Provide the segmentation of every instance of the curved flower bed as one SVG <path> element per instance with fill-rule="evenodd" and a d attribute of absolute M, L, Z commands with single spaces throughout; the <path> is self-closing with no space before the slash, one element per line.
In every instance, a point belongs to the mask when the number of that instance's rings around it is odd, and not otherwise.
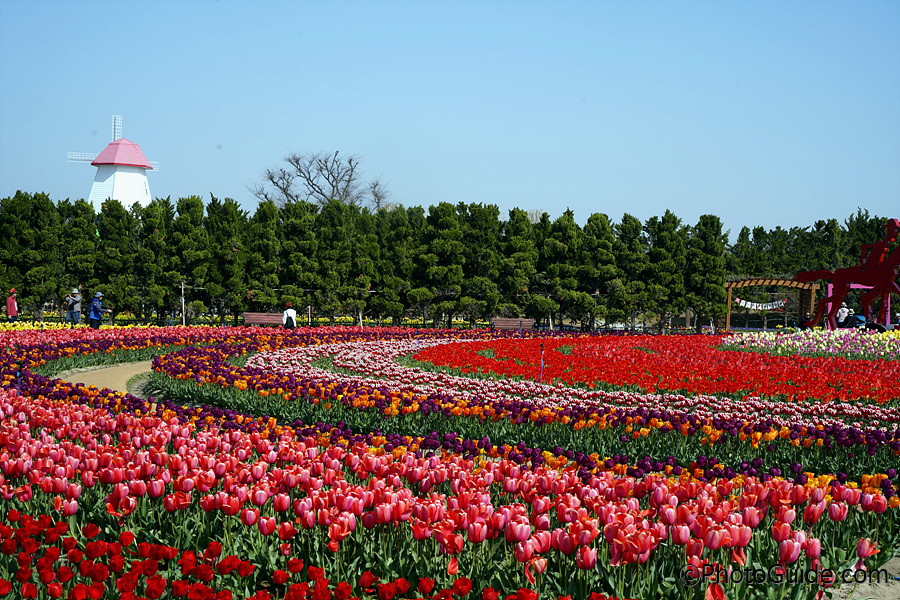
<path fill-rule="evenodd" d="M 867 399 L 882 404 L 897 401 L 897 382 L 900 378 L 900 361 L 852 360 L 837 356 L 827 358 L 792 355 L 788 356 L 720 350 L 723 337 L 717 336 L 630 336 L 551 340 L 489 341 L 431 347 L 417 354 L 416 358 L 443 367 L 459 369 L 466 373 L 491 373 L 501 376 L 537 379 L 541 370 L 545 381 L 558 381 L 571 385 L 626 387 L 632 386 L 647 393 L 680 392 L 687 394 L 724 394 L 739 398 L 760 396 L 793 400 L 817 399 L 845 401 Z"/>
<path fill-rule="evenodd" d="M 480 448 L 503 444 L 546 449 L 560 457 L 567 451 L 584 469 L 615 468 L 630 462 L 634 474 L 652 470 L 689 468 L 699 477 L 733 476 L 738 473 L 765 477 L 790 473 L 800 482 L 807 476 L 803 472 L 832 473 L 841 482 L 871 472 L 891 473 L 883 482 L 885 493 L 895 494 L 896 457 L 900 451 L 897 410 L 851 403 L 805 404 L 756 401 L 742 402 L 712 397 L 652 396 L 570 389 L 522 381 L 470 379 L 398 365 L 393 360 L 425 346 L 440 347 L 441 341 L 398 341 L 315 346 L 259 353 L 241 370 L 203 350 L 158 358 L 156 362 L 172 376 L 184 380 L 202 380 L 241 390 L 250 389 L 276 401 L 269 411 L 288 421 L 320 415 L 362 431 L 378 428 L 408 435 L 430 430 L 479 441 Z M 324 357 L 332 358 L 331 367 L 367 375 L 336 374 L 312 365 Z M 723 468 L 706 455 L 733 456 Z"/>
<path fill-rule="evenodd" d="M 126 394 L 83 387 L 37 375 L 28 369 L 66 355 L 80 340 L 52 340 L 43 347 L 21 343 L 0 353 L 0 492 L 0 593 L 41 593 L 51 597 L 466 598 L 607 597 L 767 597 L 766 586 L 708 581 L 686 591 L 676 583 L 684 568 L 736 568 L 753 563 L 782 569 L 874 567 L 900 547 L 896 471 L 865 470 L 868 465 L 896 463 L 896 413 L 891 408 L 832 402 L 833 413 L 815 412 L 816 403 L 795 403 L 762 419 L 734 400 L 612 393 L 509 382 L 473 381 L 396 365 L 392 359 L 444 342 L 448 332 L 333 329 L 289 333 L 252 330 L 178 330 L 173 337 L 187 347 L 154 359 L 174 399 L 143 401 Z M 685 465 L 622 451 L 636 444 L 665 440 L 710 451 Z M 855 475 L 791 464 L 787 480 L 763 456 L 832 457 Z M 831 583 L 827 578 L 794 586 L 793 597 L 813 598 Z M 144 343 L 162 353 L 164 332 L 123 342 L 122 350 Z M 604 445 L 616 453 L 572 451 L 581 437 Z M 105 353 L 102 338 L 89 341 L 90 354 Z M 736 461 L 756 449 L 762 453 L 744 468 Z M 747 423 L 733 432 L 729 419 L 743 419 Z M 228 362 L 244 356 L 246 367 Z"/>

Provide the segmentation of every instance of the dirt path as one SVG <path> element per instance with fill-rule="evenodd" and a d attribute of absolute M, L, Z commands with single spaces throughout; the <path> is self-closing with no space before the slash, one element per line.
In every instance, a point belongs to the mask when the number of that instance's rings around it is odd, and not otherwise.
<path fill-rule="evenodd" d="M 900 600 L 900 582 L 896 579 L 891 579 L 888 583 L 876 584 L 869 583 L 861 584 L 855 587 L 851 584 L 844 585 L 835 595 L 835 599 L 850 600 Z M 886 570 L 893 578 L 900 575 L 900 558 L 894 558 L 880 568 Z"/>
<path fill-rule="evenodd" d="M 57 375 L 58 378 L 74 383 L 79 383 L 85 385 L 92 385 L 98 388 L 104 388 L 131 393 L 136 396 L 141 397 L 141 386 L 146 377 L 139 377 L 143 375 L 149 375 L 152 369 L 152 361 L 141 361 L 143 362 L 127 363 L 110 367 L 104 367 L 88 369 L 82 369 L 64 372 Z M 128 384 L 129 380 L 133 380 L 130 386 Z"/>

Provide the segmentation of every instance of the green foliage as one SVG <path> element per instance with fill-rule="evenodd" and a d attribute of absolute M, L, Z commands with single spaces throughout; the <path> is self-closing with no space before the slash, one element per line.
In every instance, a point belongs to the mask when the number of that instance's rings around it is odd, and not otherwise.
<path fill-rule="evenodd" d="M 637 315 L 650 309 L 651 299 L 647 283 L 650 279 L 650 267 L 648 255 L 648 243 L 640 221 L 635 217 L 626 213 L 616 228 L 617 234 L 615 248 L 616 262 L 622 278 L 612 283 L 611 298 L 614 306 L 626 316 L 634 327 Z"/>
<path fill-rule="evenodd" d="M 123 310 L 133 311 L 139 300 L 135 267 L 137 256 L 137 219 L 134 211 L 139 210 L 137 204 L 132 212 L 128 210 L 117 200 L 108 198 L 102 205 L 97 224 L 99 233 L 98 256 L 96 267 L 97 278 L 101 282 L 96 289 L 92 289 L 84 296 L 89 297 L 99 290 L 104 294 L 104 309 L 111 309 L 113 317 Z"/>
<path fill-rule="evenodd" d="M 62 284 L 63 268 L 60 249 L 60 216 L 53 203 L 46 194 L 30 194 L 19 191 L 13 198 L 4 198 L 0 204 L 0 261 L 3 269 L 0 273 L 5 299 L 7 291 L 14 286 L 18 291 L 19 313 L 31 312 L 38 318 L 42 317 L 45 304 L 58 304 Z"/>
<path fill-rule="evenodd" d="M 178 305 L 178 294 L 180 279 L 176 266 L 176 259 L 171 250 L 172 237 L 174 232 L 175 207 L 169 198 L 161 199 L 157 197 L 142 209 L 139 228 L 136 268 L 139 301 L 135 308 L 135 314 L 148 320 L 153 312 L 160 317 L 174 311 Z"/>
<path fill-rule="evenodd" d="M 717 218 L 706 214 L 695 227 L 686 227 L 671 210 L 642 222 L 627 213 L 615 224 L 603 213 L 592 214 L 581 228 L 568 210 L 553 221 L 546 212 L 533 222 L 526 211 L 512 208 L 504 222 L 496 205 L 442 203 L 427 208 L 386 205 L 375 212 L 342 202 L 260 202 L 251 215 L 230 198 L 157 198 L 145 207 L 125 207 L 115 200 L 106 201 L 97 215 L 85 200 L 53 202 L 48 196 L 21 192 L 0 201 L 0 287 L 19 289 L 20 312 L 41 319 L 45 309 L 58 313 L 64 294 L 80 285 L 86 300 L 99 290 L 105 294 L 104 306 L 119 312 L 133 313 L 138 320 L 164 322 L 181 310 L 182 288 L 188 316 L 221 322 L 227 314 L 236 319 L 242 311 L 279 311 L 287 301 L 303 312 L 307 306 L 335 322 L 342 318 L 441 325 L 460 317 L 472 326 L 493 316 L 534 318 L 538 324 L 559 326 L 561 320 L 592 330 L 600 323 L 657 319 L 662 326 L 689 306 L 705 322 L 724 313 L 724 277 L 790 276 L 798 271 L 847 267 L 860 263 L 860 246 L 883 238 L 885 220 L 860 209 L 843 222 L 820 219 L 808 227 L 742 228 L 730 247 Z M 741 297 L 766 302 L 771 290 L 748 289 Z"/>
<path fill-rule="evenodd" d="M 711 215 L 702 215 L 693 230 L 688 243 L 687 262 L 687 303 L 697 315 L 696 326 L 699 331 L 705 319 L 723 317 L 727 310 L 725 288 L 725 238 L 722 232 L 722 225 L 718 217 Z"/>
<path fill-rule="evenodd" d="M 250 218 L 245 231 L 245 246 L 247 250 L 246 273 L 250 310 L 257 311 L 278 303 L 276 288 L 280 287 L 279 273 L 280 269 L 281 239 L 279 235 L 279 211 L 273 201 L 261 201 L 256 211 Z"/>
<path fill-rule="evenodd" d="M 687 255 L 686 249 L 687 241 L 687 230 L 681 225 L 681 221 L 668 209 L 662 218 L 653 217 L 649 219 L 645 228 L 649 242 L 649 272 L 648 291 L 658 314 L 660 329 L 666 324 L 669 316 L 682 312 L 686 305 L 685 270 Z"/>
<path fill-rule="evenodd" d="M 247 230 L 247 214 L 231 197 L 221 201 L 211 195 L 211 200 L 206 207 L 207 216 L 204 220 L 204 227 L 207 233 L 210 259 L 205 281 L 206 292 L 215 306 L 219 307 L 221 314 L 231 314 L 237 323 L 237 317 L 247 309 L 249 296 L 247 287 L 246 268 L 248 256 L 245 234 Z"/>
<path fill-rule="evenodd" d="M 464 277 L 465 249 L 461 219 L 455 207 L 443 201 L 437 206 L 430 207 L 425 229 L 423 253 L 420 257 L 420 271 L 424 276 L 423 283 L 432 290 L 433 296 L 432 305 L 433 325 L 437 325 L 445 315 L 449 324 L 456 309 Z"/>

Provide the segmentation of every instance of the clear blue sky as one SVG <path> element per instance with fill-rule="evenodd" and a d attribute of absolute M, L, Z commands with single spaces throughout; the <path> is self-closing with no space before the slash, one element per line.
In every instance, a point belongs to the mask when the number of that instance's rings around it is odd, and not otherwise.
<path fill-rule="evenodd" d="M 296 2 L 256 1 L 64 2 L 0 0 L 0 198 L 23 191 L 48 193 L 53 199 L 88 197 L 95 168 L 66 162 L 67 151 L 99 153 L 110 140 L 111 114 L 124 115 L 124 134 L 162 167 L 149 178 L 153 196 L 230 196 L 252 212 L 257 203 L 247 189 L 289 152 L 334 151 L 360 156 L 367 177 L 381 176 L 396 203 L 428 206 L 442 201 L 496 203 L 504 214 L 511 208 L 540 209 L 557 218 L 568 206 L 582 225 L 592 212 L 604 212 L 617 222 L 626 211 L 643 220 L 670 209 L 691 225 L 704 213 L 718 214 L 734 236 L 741 226 L 807 226 L 818 218 L 845 218 L 859 206 L 884 217 L 900 217 L 900 2 L 895 0 L 831 1 L 593 1 L 362 1 Z"/>

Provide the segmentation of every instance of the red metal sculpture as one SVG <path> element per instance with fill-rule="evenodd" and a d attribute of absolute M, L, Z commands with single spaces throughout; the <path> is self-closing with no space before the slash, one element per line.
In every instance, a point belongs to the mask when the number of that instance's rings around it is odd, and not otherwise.
<path fill-rule="evenodd" d="M 900 294 L 900 286 L 897 281 L 900 264 L 900 246 L 889 252 L 891 244 L 895 242 L 900 231 L 900 221 L 891 218 L 886 224 L 887 233 L 884 238 L 872 244 L 862 244 L 861 249 L 860 264 L 853 267 L 841 268 L 834 271 L 820 270 L 797 273 L 794 277 L 795 281 L 806 282 L 822 279 L 830 280 L 835 290 L 832 294 L 818 302 L 816 315 L 804 324 L 810 328 L 819 324 L 827 304 L 831 301 L 831 309 L 827 317 L 829 329 L 836 329 L 836 315 L 842 302 L 851 288 L 851 284 L 859 284 L 872 287 L 861 298 L 862 309 L 867 321 L 872 321 L 872 303 L 879 296 L 882 300 L 879 317 L 879 321 L 884 322 L 887 305 L 887 299 L 891 293 Z"/>

